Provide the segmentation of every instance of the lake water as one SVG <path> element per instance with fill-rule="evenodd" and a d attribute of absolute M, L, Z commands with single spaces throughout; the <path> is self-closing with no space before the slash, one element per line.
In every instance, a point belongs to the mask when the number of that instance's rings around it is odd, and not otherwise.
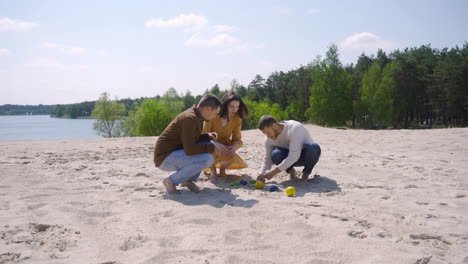
<path fill-rule="evenodd" d="M 70 119 L 52 118 L 46 115 L 26 116 L 0 116 L 0 140 L 37 140 L 60 139 L 75 139 L 96 138 L 100 138 L 93 129 L 93 119 Z"/>

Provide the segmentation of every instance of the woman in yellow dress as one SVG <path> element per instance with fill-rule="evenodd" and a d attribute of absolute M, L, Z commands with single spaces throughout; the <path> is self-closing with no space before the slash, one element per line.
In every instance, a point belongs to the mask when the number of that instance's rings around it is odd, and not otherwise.
<path fill-rule="evenodd" d="M 213 164 L 209 168 L 212 176 L 217 176 L 226 177 L 226 169 L 240 169 L 245 168 L 249 165 L 235 152 L 243 145 L 241 134 L 242 119 L 248 117 L 248 108 L 242 100 L 240 96 L 233 92 L 229 92 L 221 98 L 222 105 L 219 117 L 212 119 L 204 124 L 203 133 L 215 132 L 217 135 L 216 141 L 228 147 L 220 154 L 213 154 L 214 160 Z M 219 168 L 219 175 L 218 175 L 215 168 Z"/>

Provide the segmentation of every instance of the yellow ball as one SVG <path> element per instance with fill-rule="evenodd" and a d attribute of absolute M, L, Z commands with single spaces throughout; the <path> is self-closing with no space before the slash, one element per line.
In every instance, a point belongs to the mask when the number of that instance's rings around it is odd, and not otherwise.
<path fill-rule="evenodd" d="M 290 186 L 286 188 L 285 191 L 288 196 L 294 196 L 296 192 L 296 189 L 294 187 Z"/>
<path fill-rule="evenodd" d="M 262 189 L 264 187 L 264 183 L 262 181 L 258 181 L 255 183 L 255 187 L 258 189 Z"/>

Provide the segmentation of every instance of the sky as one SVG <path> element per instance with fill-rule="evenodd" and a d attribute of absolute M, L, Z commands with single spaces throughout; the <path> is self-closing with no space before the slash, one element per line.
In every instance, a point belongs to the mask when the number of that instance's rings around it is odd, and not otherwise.
<path fill-rule="evenodd" d="M 462 46 L 468 39 L 468 0 L 413 0 L 387 0 L 332 1 L 321 0 L 299 1 L 243 1 L 140 1 L 82 0 L 78 1 L 46 0 L 0 0 L 0 104 L 67 104 L 98 100 L 101 93 L 108 92 L 115 99 L 161 96 L 171 87 L 184 94 L 188 91 L 197 96 L 217 84 L 223 89 L 229 89 L 233 79 L 246 87 L 258 73 L 266 78 L 275 71 L 288 71 L 311 62 L 318 56 L 324 56 L 330 45 L 337 44 L 342 64 L 356 63 L 360 53 L 373 54 L 380 48 L 387 52 L 429 44 L 434 48 Z"/>

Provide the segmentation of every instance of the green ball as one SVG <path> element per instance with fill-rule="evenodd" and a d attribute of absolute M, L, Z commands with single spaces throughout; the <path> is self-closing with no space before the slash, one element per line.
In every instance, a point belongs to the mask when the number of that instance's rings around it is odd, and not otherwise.
<path fill-rule="evenodd" d="M 256 182 L 256 180 L 253 180 L 253 179 L 248 182 L 251 184 L 255 184 Z"/>
<path fill-rule="evenodd" d="M 230 186 L 236 186 L 240 185 L 239 181 L 235 181 L 231 183 Z"/>

